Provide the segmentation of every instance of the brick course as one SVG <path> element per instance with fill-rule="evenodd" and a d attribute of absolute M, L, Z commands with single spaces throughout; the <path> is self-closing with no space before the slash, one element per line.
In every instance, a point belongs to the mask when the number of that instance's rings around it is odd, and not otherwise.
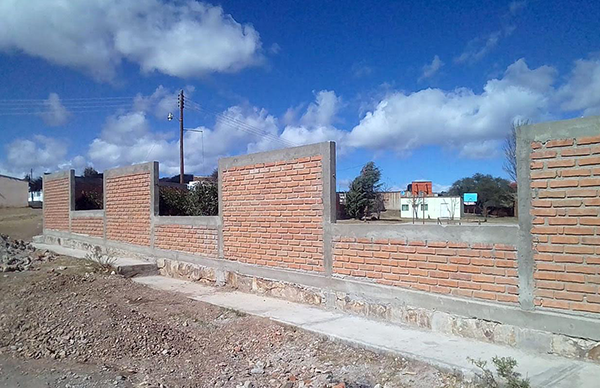
<path fill-rule="evenodd" d="M 71 221 L 71 232 L 73 233 L 91 236 L 96 237 L 103 237 L 104 233 L 104 222 L 103 218 L 95 217 L 74 217 Z"/>
<path fill-rule="evenodd" d="M 538 306 L 559 309 L 585 312 L 600 313 L 600 136 L 572 139 L 560 139 L 548 141 L 544 143 L 536 142 L 532 143 L 532 159 L 539 159 L 531 163 L 531 181 L 533 225 L 532 229 L 535 267 L 534 278 L 536 287 L 534 303 Z"/>
<path fill-rule="evenodd" d="M 151 220 L 151 176 L 149 172 L 143 173 L 117 176 L 105 178 L 106 182 L 105 204 L 106 226 L 106 239 L 145 246 L 150 246 Z"/>
<path fill-rule="evenodd" d="M 516 247 L 511 245 L 495 244 L 474 244 L 463 242 L 425 241 L 410 241 L 383 239 L 377 240 L 361 238 L 335 237 L 333 249 L 333 274 L 372 279 L 381 284 L 416 289 L 422 291 L 503 302 L 518 303 L 518 289 Z"/>
<path fill-rule="evenodd" d="M 222 201 L 224 258 L 246 263 L 311 271 L 323 271 L 323 205 L 322 156 L 313 156 L 278 162 L 266 163 L 230 168 L 222 172 Z"/>
<path fill-rule="evenodd" d="M 218 232 L 217 227 L 184 225 L 159 225 L 155 227 L 155 236 L 154 247 L 161 249 L 178 251 L 205 256 L 211 258 L 218 258 Z"/>
<path fill-rule="evenodd" d="M 69 185 L 69 177 L 50 180 L 46 180 L 44 183 L 44 206 L 43 210 L 44 224 L 44 228 L 50 230 L 69 231 L 70 200 Z"/>

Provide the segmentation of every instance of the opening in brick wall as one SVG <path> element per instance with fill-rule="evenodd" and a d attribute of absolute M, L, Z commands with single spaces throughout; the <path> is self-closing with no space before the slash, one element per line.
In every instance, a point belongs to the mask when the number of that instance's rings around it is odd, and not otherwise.
<path fill-rule="evenodd" d="M 103 209 L 103 174 L 96 172 L 92 174 L 86 174 L 83 176 L 75 176 L 75 188 L 74 192 L 75 198 L 75 210 L 96 210 Z"/>
<path fill-rule="evenodd" d="M 191 176 L 184 185 L 179 183 L 179 176 L 168 178 L 161 178 L 159 181 L 159 215 L 164 216 L 214 216 L 218 215 L 218 178 L 210 176 L 204 179 L 196 180 Z"/>
<path fill-rule="evenodd" d="M 436 182 L 425 180 L 414 180 L 405 185 L 397 184 L 394 172 L 370 162 L 361 167 L 356 166 L 350 171 L 346 168 L 338 169 L 337 178 L 348 183 L 338 186 L 336 201 L 337 219 L 343 223 L 364 222 L 372 222 L 389 224 L 400 223 L 456 225 L 505 224 L 517 225 L 517 183 L 501 175 L 496 176 L 478 173 L 459 175 L 446 185 L 441 185 Z"/>

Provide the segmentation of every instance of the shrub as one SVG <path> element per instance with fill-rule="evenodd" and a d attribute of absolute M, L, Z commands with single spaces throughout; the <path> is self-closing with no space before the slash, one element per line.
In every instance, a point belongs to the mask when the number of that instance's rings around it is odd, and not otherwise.
<path fill-rule="evenodd" d="M 497 371 L 497 375 L 504 380 L 506 384 L 503 384 L 497 380 L 494 373 L 487 366 L 487 361 L 481 359 L 477 360 L 469 358 L 469 361 L 479 368 L 482 372 L 476 375 L 480 379 L 481 387 L 490 388 L 498 388 L 502 387 L 513 388 L 531 388 L 528 379 L 522 379 L 520 373 L 513 370 L 517 365 L 517 361 L 510 357 L 500 357 L 494 356 L 492 361 Z"/>
<path fill-rule="evenodd" d="M 173 187 L 159 186 L 159 207 L 161 215 L 173 216 L 186 215 L 186 202 L 187 190 Z"/>
<path fill-rule="evenodd" d="M 214 182 L 203 182 L 196 185 L 190 190 L 173 187 L 163 186 L 160 187 L 159 204 L 160 214 L 170 216 L 213 216 L 218 214 L 218 185 Z"/>
<path fill-rule="evenodd" d="M 194 186 L 187 194 L 187 200 L 186 202 L 187 206 L 186 211 L 187 215 L 196 216 L 213 216 L 218 214 L 218 185 L 213 182 L 203 182 Z"/>
<path fill-rule="evenodd" d="M 83 191 L 79 197 L 75 200 L 75 206 L 76 210 L 95 210 L 103 208 L 103 194 L 96 191 Z"/>

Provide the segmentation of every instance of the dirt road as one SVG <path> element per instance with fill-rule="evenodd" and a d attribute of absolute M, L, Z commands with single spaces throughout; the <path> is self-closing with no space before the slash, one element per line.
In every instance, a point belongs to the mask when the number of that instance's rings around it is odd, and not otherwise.
<path fill-rule="evenodd" d="M 0 208 L 0 234 L 5 234 L 11 236 L 12 238 L 31 241 L 32 237 L 42 233 L 42 209 L 20 208 Z"/>

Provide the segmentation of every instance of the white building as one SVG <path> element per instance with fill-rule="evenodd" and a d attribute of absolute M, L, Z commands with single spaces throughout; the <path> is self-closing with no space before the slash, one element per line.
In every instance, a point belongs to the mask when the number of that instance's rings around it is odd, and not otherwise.
<path fill-rule="evenodd" d="M 461 217 L 462 201 L 460 197 L 441 197 L 437 196 L 415 197 L 407 197 L 400 197 L 400 217 L 403 219 L 413 219 L 450 220 L 459 220 Z"/>

